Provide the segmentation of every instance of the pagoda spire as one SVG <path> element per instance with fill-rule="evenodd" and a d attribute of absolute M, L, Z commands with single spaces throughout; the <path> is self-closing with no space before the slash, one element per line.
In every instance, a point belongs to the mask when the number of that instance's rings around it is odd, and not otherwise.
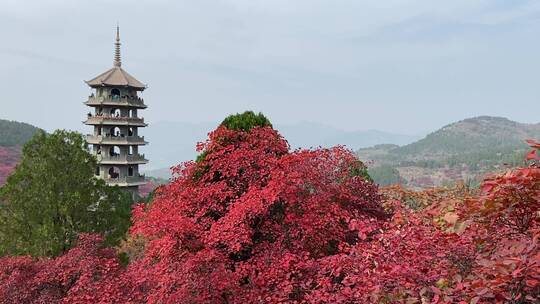
<path fill-rule="evenodd" d="M 117 23 L 116 33 L 115 52 L 113 65 L 115 66 L 113 67 L 121 67 L 121 62 L 120 47 L 121 43 L 120 42 L 119 30 L 119 26 Z"/>

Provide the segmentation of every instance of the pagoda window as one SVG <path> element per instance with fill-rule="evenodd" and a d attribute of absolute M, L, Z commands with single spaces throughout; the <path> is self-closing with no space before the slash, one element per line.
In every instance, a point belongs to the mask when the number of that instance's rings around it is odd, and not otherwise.
<path fill-rule="evenodd" d="M 120 148 L 117 146 L 112 146 L 109 151 L 109 155 L 112 156 L 119 156 L 120 154 Z"/>
<path fill-rule="evenodd" d="M 111 127 L 109 132 L 110 136 L 115 137 L 119 137 L 123 135 L 122 133 L 121 135 L 121 129 L 118 127 Z"/>
<path fill-rule="evenodd" d="M 110 113 L 112 117 L 120 117 L 121 115 L 121 110 L 117 108 L 113 108 L 115 109 L 111 109 Z"/>
<path fill-rule="evenodd" d="M 112 99 L 116 99 L 120 98 L 120 90 L 116 88 L 115 88 L 111 90 L 111 97 Z"/>
<path fill-rule="evenodd" d="M 134 170 L 132 166 L 131 165 L 128 169 L 128 176 L 133 176 L 134 172 Z"/>
<path fill-rule="evenodd" d="M 133 146 L 129 146 L 128 153 L 129 155 L 133 155 L 134 150 Z"/>
<path fill-rule="evenodd" d="M 119 178 L 120 174 L 120 171 L 118 167 L 111 167 L 108 171 L 108 177 L 114 179 Z"/>
<path fill-rule="evenodd" d="M 101 167 L 97 166 L 95 171 L 95 175 L 98 176 L 100 175 L 100 168 Z"/>
<path fill-rule="evenodd" d="M 133 130 L 134 129 L 130 127 L 128 130 L 128 136 L 133 136 L 134 135 Z"/>

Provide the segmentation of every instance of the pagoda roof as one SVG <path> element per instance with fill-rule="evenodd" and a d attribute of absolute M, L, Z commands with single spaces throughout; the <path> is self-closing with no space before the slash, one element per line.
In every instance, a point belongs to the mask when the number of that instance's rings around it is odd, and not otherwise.
<path fill-rule="evenodd" d="M 90 87 L 109 86 L 127 86 L 143 90 L 146 88 L 146 85 L 136 79 L 123 69 L 119 66 L 115 66 L 105 72 L 86 82 Z"/>
<path fill-rule="evenodd" d="M 146 87 L 146 85 L 136 79 L 124 70 L 121 68 L 120 41 L 119 28 L 117 25 L 116 32 L 116 37 L 114 59 L 113 63 L 113 67 L 105 72 L 86 82 L 90 87 L 111 86 L 126 86 L 135 88 L 143 91 Z"/>

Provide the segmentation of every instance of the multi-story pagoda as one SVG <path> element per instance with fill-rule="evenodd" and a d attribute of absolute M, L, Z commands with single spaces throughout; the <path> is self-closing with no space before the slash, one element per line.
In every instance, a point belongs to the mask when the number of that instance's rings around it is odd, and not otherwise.
<path fill-rule="evenodd" d="M 84 123 L 93 127 L 93 134 L 89 134 L 86 138 L 93 154 L 97 157 L 98 163 L 95 174 L 106 181 L 110 185 L 118 185 L 134 192 L 138 191 L 138 186 L 145 183 L 144 175 L 139 173 L 139 165 L 148 163 L 143 154 L 139 154 L 139 147 L 148 143 L 139 134 L 139 127 L 147 126 L 143 118 L 138 116 L 138 111 L 146 108 L 144 100 L 137 95 L 147 87 L 125 71 L 121 66 L 119 28 L 117 27 L 114 59 L 112 68 L 92 79 L 86 82 L 93 90 L 85 104 L 94 110 L 88 113 L 87 119 Z"/>

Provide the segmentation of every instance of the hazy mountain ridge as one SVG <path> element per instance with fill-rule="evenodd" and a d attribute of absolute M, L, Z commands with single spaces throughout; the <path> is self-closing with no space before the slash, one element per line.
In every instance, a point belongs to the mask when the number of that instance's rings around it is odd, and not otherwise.
<path fill-rule="evenodd" d="M 201 123 L 171 122 L 155 122 L 141 132 L 150 144 L 142 149 L 150 161 L 149 165 L 144 169 L 147 175 L 163 178 L 168 178 L 170 174 L 170 167 L 195 158 L 197 154 L 196 149 L 196 143 L 206 140 L 208 132 L 215 129 L 220 123 Z M 346 131 L 319 123 L 307 122 L 303 122 L 296 124 L 274 124 L 274 128 L 288 141 L 292 149 L 302 148 L 327 147 L 343 145 L 353 150 L 383 143 L 393 143 L 403 145 L 417 140 L 421 136 L 416 136 L 397 134 L 375 130 Z"/>
<path fill-rule="evenodd" d="M 527 150 L 526 139 L 533 138 L 540 139 L 540 124 L 524 124 L 500 117 L 480 116 L 459 121 L 445 126 L 422 139 L 404 146 L 381 145 L 358 150 L 358 156 L 369 164 L 376 179 L 383 184 L 400 179 L 405 180 L 410 187 L 422 187 L 440 185 L 448 181 L 458 179 L 477 180 L 485 173 L 522 163 L 523 157 Z M 398 171 L 400 176 L 396 176 L 392 168 Z"/>

